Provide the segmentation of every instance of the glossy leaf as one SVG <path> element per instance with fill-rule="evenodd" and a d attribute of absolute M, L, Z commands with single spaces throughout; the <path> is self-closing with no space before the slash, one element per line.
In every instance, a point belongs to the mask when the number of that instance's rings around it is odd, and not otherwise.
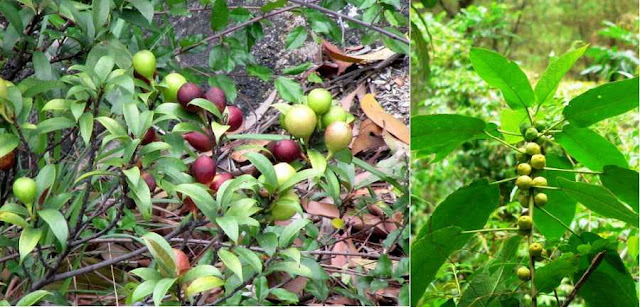
<path fill-rule="evenodd" d="M 486 124 L 481 120 L 476 118 L 453 114 L 440 114 L 436 115 L 424 115 L 411 117 L 411 146 L 413 151 L 418 151 L 425 154 L 436 154 L 436 161 L 443 158 L 461 144 L 483 133 Z"/>
<path fill-rule="evenodd" d="M 550 101 L 553 97 L 563 76 L 571 69 L 576 62 L 590 46 L 586 45 L 585 46 L 575 49 L 569 51 L 557 58 L 552 60 L 539 79 L 535 87 L 536 100 L 537 104 L 541 104 Z"/>
<path fill-rule="evenodd" d="M 226 267 L 230 270 L 241 280 L 243 280 L 242 270 L 242 266 L 240 261 L 238 257 L 232 253 L 225 249 L 221 249 L 219 250 L 218 251 L 218 255 Z"/>
<path fill-rule="evenodd" d="M 69 232 L 66 219 L 59 211 L 52 209 L 46 209 L 38 211 L 38 215 L 47 223 L 64 250 L 66 246 L 68 238 Z"/>
<path fill-rule="evenodd" d="M 639 193 L 640 189 L 639 182 L 640 181 L 638 172 L 636 171 L 612 165 L 608 165 L 603 168 L 603 172 L 600 176 L 603 186 L 609 190 L 619 198 L 628 204 L 637 214 L 639 211 Z"/>

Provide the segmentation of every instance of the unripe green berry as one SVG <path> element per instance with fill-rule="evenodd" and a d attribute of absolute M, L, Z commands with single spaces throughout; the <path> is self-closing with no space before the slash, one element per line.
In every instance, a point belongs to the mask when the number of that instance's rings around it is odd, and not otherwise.
<path fill-rule="evenodd" d="M 531 274 L 529 268 L 523 266 L 519 268 L 518 267 L 517 274 L 518 279 L 523 280 L 521 281 L 526 281 L 530 280 L 531 276 Z"/>
<path fill-rule="evenodd" d="M 516 180 L 516 187 L 517 185 L 520 190 L 528 190 L 532 185 L 532 178 L 526 175 L 521 175 L 523 176 L 519 176 Z"/>
<path fill-rule="evenodd" d="M 547 122 L 543 120 L 537 120 L 535 124 L 535 128 L 539 131 L 544 131 L 547 127 Z"/>
<path fill-rule="evenodd" d="M 519 216 L 517 224 L 519 229 L 522 230 L 529 230 L 532 228 L 533 222 L 532 218 L 529 216 Z"/>
<path fill-rule="evenodd" d="M 36 196 L 37 191 L 37 187 L 36 183 L 32 178 L 26 177 L 22 177 L 15 180 L 13 186 L 13 193 L 22 203 L 27 204 L 31 204 L 34 200 Z"/>
<path fill-rule="evenodd" d="M 547 142 L 547 137 L 543 135 L 540 135 L 535 141 L 538 145 L 542 146 L 545 142 L 546 140 Z"/>
<path fill-rule="evenodd" d="M 520 163 L 524 163 L 529 161 L 529 156 L 525 153 L 526 151 L 525 147 L 521 147 L 520 146 L 519 151 L 517 151 L 515 156 L 517 161 Z"/>
<path fill-rule="evenodd" d="M 531 166 L 535 169 L 543 169 L 546 165 L 546 159 L 544 155 L 538 154 L 536 154 L 532 156 L 530 162 Z"/>
<path fill-rule="evenodd" d="M 547 186 L 547 182 L 546 178 L 538 176 L 538 177 L 533 178 L 532 182 L 532 186 L 536 187 L 540 187 Z"/>
<path fill-rule="evenodd" d="M 520 163 L 517 167 L 517 174 L 520 175 L 528 175 L 530 174 L 532 170 L 531 166 L 527 163 Z"/>
<path fill-rule="evenodd" d="M 525 140 L 529 141 L 533 141 L 537 139 L 539 134 L 537 129 L 533 127 L 527 129 L 524 136 Z"/>
<path fill-rule="evenodd" d="M 531 129 L 531 124 L 528 122 L 523 122 L 519 127 L 520 132 L 524 137 L 526 133 L 526 132 L 530 127 Z"/>
<path fill-rule="evenodd" d="M 533 142 L 530 142 L 526 144 L 525 148 L 525 152 L 529 155 L 534 155 L 539 154 L 541 153 L 541 149 L 539 145 L 538 144 Z"/>
<path fill-rule="evenodd" d="M 548 202 L 548 198 L 546 194 L 544 193 L 537 193 L 534 197 L 534 204 L 539 207 L 543 207 Z"/>
<path fill-rule="evenodd" d="M 540 257 L 542 254 L 543 248 L 542 244 L 538 243 L 532 243 L 529 247 L 529 255 L 534 258 Z"/>

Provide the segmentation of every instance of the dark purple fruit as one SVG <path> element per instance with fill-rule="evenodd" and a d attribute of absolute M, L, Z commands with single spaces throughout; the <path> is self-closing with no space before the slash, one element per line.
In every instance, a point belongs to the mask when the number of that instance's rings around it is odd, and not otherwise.
<path fill-rule="evenodd" d="M 210 189 L 214 192 L 217 192 L 224 182 L 225 182 L 234 178 L 234 176 L 230 173 L 222 173 L 217 175 L 216 175 L 210 185 Z"/>
<path fill-rule="evenodd" d="M 227 125 L 229 125 L 230 126 L 229 131 L 234 131 L 241 127 L 241 126 L 243 122 L 243 112 L 238 108 L 234 106 L 229 106 L 227 107 L 228 113 Z"/>
<path fill-rule="evenodd" d="M 7 154 L 1 157 L 0 158 L 0 170 L 5 171 L 6 171 L 12 168 L 15 163 L 15 151 L 12 151 Z"/>
<path fill-rule="evenodd" d="M 191 168 L 192 175 L 193 175 L 197 182 L 204 184 L 208 184 L 212 181 L 216 174 L 216 165 L 215 161 L 208 156 L 204 155 L 199 156 L 192 165 Z"/>
<path fill-rule="evenodd" d="M 141 178 L 145 181 L 148 186 L 150 191 L 153 192 L 156 188 L 156 182 L 155 178 L 151 174 L 144 172 L 142 173 L 141 174 Z"/>
<path fill-rule="evenodd" d="M 146 145 L 152 142 L 156 141 L 156 133 L 154 129 L 155 128 L 149 128 L 144 135 L 141 140 L 140 144 L 142 145 Z"/>
<path fill-rule="evenodd" d="M 284 162 L 288 163 L 292 162 L 296 160 L 300 157 L 301 153 L 300 147 L 298 145 L 294 140 L 280 140 L 273 145 L 270 149 L 276 159 L 280 162 Z"/>
<path fill-rule="evenodd" d="M 198 132 L 191 132 L 183 135 L 183 139 L 187 141 L 192 147 L 199 151 L 204 152 L 212 150 L 213 145 L 210 138 L 206 135 L 202 133 Z"/>
<path fill-rule="evenodd" d="M 226 107 L 227 99 L 226 101 L 226 96 L 223 90 L 217 87 L 211 87 L 205 94 L 205 98 L 210 101 L 217 107 L 221 114 L 222 113 L 223 113 Z"/>
<path fill-rule="evenodd" d="M 203 94 L 201 88 L 197 85 L 193 83 L 185 83 L 179 88 L 177 95 L 177 99 L 180 104 L 190 112 L 197 112 L 199 108 L 194 105 L 188 105 L 193 99 L 198 98 L 202 98 Z"/>

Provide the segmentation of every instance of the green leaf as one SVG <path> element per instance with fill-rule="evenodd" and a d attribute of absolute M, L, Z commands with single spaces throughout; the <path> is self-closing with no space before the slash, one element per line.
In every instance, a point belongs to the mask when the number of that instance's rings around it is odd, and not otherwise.
<path fill-rule="evenodd" d="M 58 110 L 62 111 L 63 110 L 68 110 L 71 102 L 70 100 L 62 99 L 53 99 L 49 101 L 43 106 L 42 111 Z"/>
<path fill-rule="evenodd" d="M 620 199 L 628 204 L 637 214 L 639 211 L 639 193 L 640 189 L 639 184 L 639 175 L 636 171 L 611 165 L 608 165 L 603 168 L 604 173 L 600 175 L 600 178 L 603 186 L 612 192 Z"/>
<path fill-rule="evenodd" d="M 411 248 L 412 276 L 421 276 L 421 278 L 412 280 L 412 305 L 415 305 L 433 279 L 436 273 L 452 252 L 461 248 L 471 236 L 467 234 L 462 234 L 461 231 L 479 229 L 485 225 L 490 215 L 496 208 L 499 202 L 499 190 L 497 185 L 490 185 L 487 180 L 481 180 L 459 189 L 450 195 L 440 204 L 436 208 L 426 225 L 422 227 Z"/>
<path fill-rule="evenodd" d="M 2 157 L 13 151 L 17 147 L 19 143 L 19 139 L 16 135 L 7 133 L 3 134 L 0 134 L 0 157 Z"/>
<path fill-rule="evenodd" d="M 304 26 L 299 26 L 295 28 L 286 36 L 285 41 L 286 50 L 290 50 L 295 49 L 301 47 L 306 40 L 307 36 L 307 32 Z"/>
<path fill-rule="evenodd" d="M 536 97 L 525 74 L 515 62 L 510 61 L 506 58 L 498 53 L 487 49 L 477 48 L 472 48 L 470 52 L 470 59 L 474 69 L 482 79 L 486 81 L 491 86 L 499 89 L 502 93 L 506 102 L 511 108 L 516 109 L 532 106 Z"/>
<path fill-rule="evenodd" d="M 285 247 L 289 246 L 292 242 L 299 234 L 301 229 L 306 226 L 310 221 L 306 219 L 299 219 L 294 221 L 285 227 L 281 234 L 279 238 L 279 243 L 278 243 L 280 247 Z"/>
<path fill-rule="evenodd" d="M 158 264 L 159 269 L 163 274 L 165 276 L 171 277 L 175 276 L 177 270 L 175 264 L 175 259 L 173 251 L 169 243 L 161 236 L 156 233 L 152 232 L 148 232 L 142 236 L 142 238 L 153 257 Z"/>
<path fill-rule="evenodd" d="M 394 52 L 399 54 L 403 54 L 407 55 L 410 54 L 410 45 L 404 42 L 390 37 L 382 34 L 381 38 L 384 46 L 388 48 Z M 389 27 L 385 27 L 384 29 L 389 32 L 393 33 L 400 37 L 404 37 L 406 36 L 395 28 Z"/>
<path fill-rule="evenodd" d="M 131 271 L 129 272 L 136 275 L 143 279 L 144 281 L 153 280 L 159 280 L 163 278 L 163 276 L 156 270 L 150 268 L 146 268 L 142 267 L 143 268 L 138 268 Z"/>
<path fill-rule="evenodd" d="M 22 231 L 19 241 L 19 246 L 20 262 L 21 264 L 25 257 L 31 253 L 38 243 L 43 233 L 42 229 L 29 227 L 25 227 Z"/>
<path fill-rule="evenodd" d="M 268 82 L 273 76 L 273 72 L 269 68 L 259 65 L 248 65 L 247 68 L 247 74 L 251 76 L 257 77 L 263 81 Z"/>
<path fill-rule="evenodd" d="M 237 256 L 230 252 L 225 249 L 221 249 L 217 252 L 219 257 L 227 268 L 231 270 L 242 282 L 243 279 L 242 270 L 242 266 L 240 261 Z"/>
<path fill-rule="evenodd" d="M 29 224 L 20 216 L 12 212 L 4 211 L 0 211 L 0 221 L 14 225 L 16 225 L 23 228 L 29 227 Z"/>
<path fill-rule="evenodd" d="M 37 290 L 35 291 L 30 293 L 21 298 L 16 304 L 16 306 L 32 306 L 37 303 L 39 302 L 46 297 L 52 294 L 51 292 L 44 290 Z"/>
<path fill-rule="evenodd" d="M 603 216 L 620 220 L 633 226 L 638 227 L 639 222 L 639 218 L 638 214 L 634 212 L 622 203 L 608 190 L 601 186 L 578 182 L 573 182 L 563 178 L 559 178 L 557 183 L 563 192 L 589 209 Z"/>
<path fill-rule="evenodd" d="M 166 293 L 173 285 L 177 279 L 178 278 L 165 278 L 158 281 L 153 291 L 153 299 L 155 306 L 160 306 L 164 297 Z"/>
<path fill-rule="evenodd" d="M 282 73 L 288 75 L 296 75 L 306 71 L 308 69 L 313 66 L 313 64 L 309 62 L 305 62 L 305 63 L 292 67 L 289 67 L 282 70 Z"/>
<path fill-rule="evenodd" d="M 254 252 L 244 247 L 239 246 L 234 249 L 234 251 L 240 256 L 238 257 L 253 268 L 255 272 L 262 272 L 262 263 L 260 257 Z"/>
<path fill-rule="evenodd" d="M 70 128 L 75 126 L 75 121 L 71 119 L 64 117 L 57 117 L 53 118 L 50 118 L 42 121 L 37 125 L 38 133 L 43 134 L 59 130 Z"/>
<path fill-rule="evenodd" d="M 277 248 L 278 243 L 278 239 L 277 235 L 271 232 L 268 232 L 257 236 L 256 239 L 261 247 L 264 249 L 265 253 L 269 256 L 273 256 Z"/>
<path fill-rule="evenodd" d="M 146 297 L 150 294 L 154 292 L 155 287 L 158 282 L 158 280 L 147 280 L 149 281 L 145 281 L 137 286 L 133 292 L 131 296 L 131 298 L 132 302 L 136 302 L 141 300 Z"/>
<path fill-rule="evenodd" d="M 211 265 L 199 265 L 192 268 L 186 273 L 182 276 L 181 281 L 183 283 L 187 283 L 198 278 L 208 276 L 215 276 L 222 277 L 221 272 L 215 267 Z"/>
<path fill-rule="evenodd" d="M 116 120 L 108 117 L 102 116 L 104 117 L 97 117 L 96 120 L 102 124 L 109 132 L 115 136 L 126 136 L 127 134 L 126 129 L 121 126 Z"/>
<path fill-rule="evenodd" d="M 148 22 L 149 23 L 151 23 L 154 15 L 154 10 L 153 5 L 150 1 L 146 0 L 128 0 L 140 13 Z"/>
<path fill-rule="evenodd" d="M 33 52 L 33 63 L 35 74 L 37 79 L 42 80 L 53 80 L 53 74 L 51 66 L 49 60 L 44 53 L 40 51 Z"/>
<path fill-rule="evenodd" d="M 303 96 L 303 92 L 302 88 L 300 84 L 288 78 L 284 77 L 278 77 L 275 82 L 275 86 L 278 93 L 284 100 L 289 102 L 298 103 L 302 100 Z"/>
<path fill-rule="evenodd" d="M 563 115 L 570 123 L 580 127 L 587 127 L 604 119 L 625 113 L 638 107 L 639 85 L 639 77 L 604 84 L 589 90 L 571 100 L 568 105 L 564 108 Z"/>
<path fill-rule="evenodd" d="M 552 292 L 555 288 L 559 286 L 563 278 L 572 276 L 579 268 L 579 256 L 572 253 L 565 253 L 542 267 L 535 270 L 535 282 L 536 290 L 542 292 Z"/>
<path fill-rule="evenodd" d="M 85 145 L 88 145 L 90 141 L 91 135 L 93 131 L 93 114 L 89 112 L 85 112 L 87 113 L 84 113 L 80 116 L 79 121 L 80 133 Z"/>
<path fill-rule="evenodd" d="M 44 209 L 38 211 L 38 215 L 47 223 L 64 250 L 66 246 L 68 238 L 68 229 L 67 222 L 65 218 L 59 211 L 52 209 Z"/>
<path fill-rule="evenodd" d="M 218 118 L 222 118 L 222 115 L 217 107 L 210 101 L 206 99 L 200 98 L 195 98 L 189 102 L 189 105 L 195 105 L 205 110 L 214 115 Z"/>
<path fill-rule="evenodd" d="M 440 114 L 436 115 L 427 115 L 413 116 L 411 120 L 411 144 L 412 150 L 427 154 L 436 153 L 436 161 L 443 158 L 461 144 L 483 133 L 486 125 L 482 120 L 476 118 L 453 114 Z"/>
<path fill-rule="evenodd" d="M 519 142 L 523 140 L 523 136 L 521 136 L 520 129 L 520 125 L 525 122 L 529 122 L 529 121 L 526 109 L 512 109 L 504 108 L 500 113 L 500 129 L 504 131 L 513 133 L 518 135 L 504 134 L 503 133 L 503 137 L 506 142 L 510 144 L 514 144 Z"/>
<path fill-rule="evenodd" d="M 287 0 L 269 0 L 265 2 L 265 4 L 261 7 L 261 11 L 264 13 L 271 11 L 275 9 L 280 8 L 285 6 L 287 2 Z"/>
<path fill-rule="evenodd" d="M 186 292 L 186 296 L 192 296 L 198 293 L 213 289 L 213 288 L 220 287 L 224 285 L 224 281 L 218 277 L 210 276 L 201 277 L 196 279 L 187 287 Z"/>
<path fill-rule="evenodd" d="M 274 192 L 278 184 L 277 183 L 277 179 L 274 167 L 268 159 L 263 155 L 259 153 L 253 152 L 248 152 L 250 153 L 245 153 L 245 157 L 258 169 L 265 179 L 265 188 L 270 192 Z"/>
<path fill-rule="evenodd" d="M 534 222 L 536 230 L 543 234 L 548 241 L 553 241 L 562 237 L 567 230 L 563 225 L 549 215 L 550 214 L 560 220 L 566 225 L 570 225 L 574 218 L 576 210 L 577 202 L 559 190 L 545 190 L 544 193 L 547 194 L 549 200 L 543 209 L 547 212 L 543 212 L 540 208 L 534 206 Z M 557 182 L 558 178 L 563 178 L 568 180 L 575 181 L 575 173 L 552 171 L 544 170 L 539 176 L 546 178 L 549 186 L 557 186 Z M 552 154 L 546 154 L 546 163 L 548 167 L 564 169 L 572 169 L 572 164 L 566 158 Z"/>
<path fill-rule="evenodd" d="M 298 172 L 278 187 L 278 192 L 282 192 L 288 189 L 301 181 L 320 176 L 323 174 L 318 171 L 314 169 L 307 169 Z"/>
<path fill-rule="evenodd" d="M 588 47 L 588 45 L 583 46 L 583 47 L 571 50 L 558 58 L 552 61 L 542 74 L 535 87 L 535 91 L 537 104 L 542 104 L 553 99 L 555 93 L 562 78 L 573 66 L 576 62 L 583 54 Z"/>
<path fill-rule="evenodd" d="M 270 290 L 270 293 L 274 295 L 277 299 L 285 303 L 286 304 L 291 304 L 295 305 L 299 300 L 298 301 L 298 296 L 294 293 L 282 288 L 276 288 Z"/>
<path fill-rule="evenodd" d="M 213 0 L 212 8 L 211 13 L 211 29 L 215 32 L 223 29 L 227 26 L 229 17 L 229 12 L 227 4 L 227 0 Z"/>
<path fill-rule="evenodd" d="M 112 71 L 115 64 L 115 61 L 113 57 L 107 55 L 100 58 L 97 62 L 93 68 L 94 71 L 98 77 L 99 77 L 100 81 L 104 83 L 111 72 Z"/>
<path fill-rule="evenodd" d="M 9 22 L 13 27 L 16 33 L 23 33 L 24 27 L 17 7 L 15 5 L 18 3 L 13 3 L 10 1 L 0 1 L 0 12 Z"/>
<path fill-rule="evenodd" d="M 308 156 L 313 169 L 321 173 L 324 173 L 326 169 L 327 165 L 327 163 L 326 159 L 322 154 L 315 150 L 311 149 L 310 148 L 307 152 L 307 156 Z"/>
<path fill-rule="evenodd" d="M 217 204 L 209 193 L 208 190 L 201 185 L 197 184 L 181 184 L 175 187 L 175 191 L 183 194 L 189 197 L 193 200 L 200 211 L 211 221 L 216 220 L 217 216 L 216 209 L 217 211 Z"/>
<path fill-rule="evenodd" d="M 611 143 L 606 139 L 595 132 L 587 128 L 581 128 L 570 125 L 564 127 L 562 132 L 555 135 L 555 140 L 572 156 L 579 162 L 593 171 L 602 171 L 605 165 L 612 165 L 627 168 L 628 164 L 623 154 L 619 151 L 615 145 Z"/>
<path fill-rule="evenodd" d="M 222 216 L 224 217 L 219 217 L 215 220 L 218 225 L 224 232 L 233 242 L 237 244 L 238 237 L 239 233 L 238 227 L 238 223 L 235 217 L 231 216 Z"/>

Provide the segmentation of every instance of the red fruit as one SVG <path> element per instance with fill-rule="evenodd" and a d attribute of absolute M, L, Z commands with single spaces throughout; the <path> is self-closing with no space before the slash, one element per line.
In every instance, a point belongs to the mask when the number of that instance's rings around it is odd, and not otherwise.
<path fill-rule="evenodd" d="M 228 106 L 227 109 L 228 110 L 228 114 L 227 125 L 229 125 L 230 126 L 229 131 L 234 131 L 238 129 L 242 125 L 243 119 L 243 112 L 238 108 L 234 106 Z"/>
<path fill-rule="evenodd" d="M 214 192 L 217 192 L 223 183 L 234 178 L 233 174 L 227 173 L 223 173 L 215 176 L 213 180 L 210 185 L 210 189 Z"/>
<path fill-rule="evenodd" d="M 155 178 L 151 174 L 144 172 L 142 173 L 141 174 L 141 178 L 145 181 L 148 186 L 150 191 L 153 192 L 156 188 L 156 182 Z"/>
<path fill-rule="evenodd" d="M 208 156 L 204 155 L 198 157 L 192 165 L 191 168 L 192 175 L 193 175 L 197 182 L 204 184 L 208 184 L 212 181 L 215 176 L 216 172 L 216 165 L 215 161 Z"/>
<path fill-rule="evenodd" d="M 187 104 L 196 98 L 203 98 L 203 93 L 199 86 L 193 83 L 184 83 L 180 88 L 177 93 L 177 99 L 180 104 L 190 112 L 197 112 L 199 108 L 194 105 L 189 105 Z"/>
<path fill-rule="evenodd" d="M 289 163 L 299 158 L 301 153 L 300 148 L 297 143 L 293 140 L 283 140 L 276 142 L 273 146 L 271 150 L 276 159 L 280 162 L 284 162 Z"/>
<path fill-rule="evenodd" d="M 191 132 L 183 135 L 183 139 L 187 141 L 192 147 L 199 151 L 204 152 L 212 150 L 213 145 L 210 138 L 206 135 L 202 133 L 198 132 Z"/>
<path fill-rule="evenodd" d="M 179 276 L 183 274 L 189 270 L 191 266 L 190 263 L 188 256 L 182 251 L 178 249 L 173 248 L 172 250 L 173 250 L 175 261 L 176 270 Z"/>
<path fill-rule="evenodd" d="M 156 133 L 154 129 L 155 128 L 149 128 L 146 132 L 142 138 L 140 143 L 141 145 L 145 145 L 150 143 L 156 141 Z"/>
<path fill-rule="evenodd" d="M 1 157 L 0 158 L 0 170 L 5 171 L 7 171 L 12 168 L 15 163 L 15 151 L 12 151 L 7 154 Z"/>
<path fill-rule="evenodd" d="M 221 114 L 224 110 L 226 106 L 227 100 L 226 101 L 226 96 L 223 90 L 217 87 L 211 87 L 205 94 L 205 98 L 210 101 L 217 107 Z"/>

